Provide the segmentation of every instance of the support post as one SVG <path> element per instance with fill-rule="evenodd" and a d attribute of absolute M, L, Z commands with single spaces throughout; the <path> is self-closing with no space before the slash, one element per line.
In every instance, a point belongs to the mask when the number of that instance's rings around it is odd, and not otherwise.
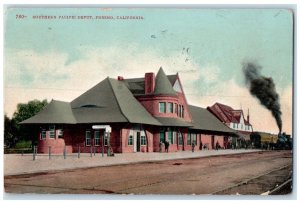
<path fill-rule="evenodd" d="M 102 138 L 102 157 L 104 157 L 104 138 L 106 133 L 105 130 Z"/>
<path fill-rule="evenodd" d="M 92 148 L 94 147 L 90 146 L 90 157 L 92 157 Z"/>
<path fill-rule="evenodd" d="M 65 160 L 66 158 L 66 145 L 64 145 L 64 147 L 63 154 Z"/>
<path fill-rule="evenodd" d="M 94 146 L 93 148 L 94 152 L 94 157 L 96 154 L 96 147 Z"/>
<path fill-rule="evenodd" d="M 107 156 L 111 156 L 111 152 L 110 143 L 110 134 L 108 131 L 107 136 L 107 144 L 108 148 L 107 151 Z"/>
<path fill-rule="evenodd" d="M 80 158 L 80 145 L 78 145 L 78 158 Z"/>
<path fill-rule="evenodd" d="M 35 159 L 35 146 L 33 146 L 33 162 Z"/>
<path fill-rule="evenodd" d="M 49 157 L 49 161 L 51 158 L 51 146 L 48 147 Z"/>

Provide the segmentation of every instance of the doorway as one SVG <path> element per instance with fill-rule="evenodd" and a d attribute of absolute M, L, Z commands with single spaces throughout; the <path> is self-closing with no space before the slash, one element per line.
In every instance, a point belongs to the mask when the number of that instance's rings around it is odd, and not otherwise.
<path fill-rule="evenodd" d="M 140 148 L 141 144 L 140 146 L 141 142 L 140 141 L 141 139 L 140 134 L 141 136 L 140 131 L 133 131 L 133 144 L 134 152 L 140 152 Z"/>

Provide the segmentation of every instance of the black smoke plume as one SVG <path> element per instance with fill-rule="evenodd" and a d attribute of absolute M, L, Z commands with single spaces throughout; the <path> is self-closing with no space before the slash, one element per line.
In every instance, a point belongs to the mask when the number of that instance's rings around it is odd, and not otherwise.
<path fill-rule="evenodd" d="M 262 67 L 252 62 L 247 62 L 243 64 L 243 70 L 246 82 L 246 83 L 249 87 L 250 92 L 253 96 L 257 97 L 262 105 L 263 105 L 272 112 L 272 114 L 276 120 L 277 125 L 279 129 L 279 133 L 281 133 L 282 127 L 281 113 L 279 99 L 279 95 L 277 94 L 275 89 L 275 85 L 272 78 L 265 77 L 260 74 Z"/>

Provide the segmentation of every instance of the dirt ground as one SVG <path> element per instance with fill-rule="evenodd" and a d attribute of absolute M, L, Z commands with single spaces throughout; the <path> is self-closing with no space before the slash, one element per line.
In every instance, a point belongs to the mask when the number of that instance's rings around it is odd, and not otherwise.
<path fill-rule="evenodd" d="M 132 164 L 90 168 L 59 171 L 53 171 L 46 173 L 41 173 L 4 177 L 4 187 L 6 193 L 33 193 L 44 194 L 46 193 L 57 194 L 155 194 L 172 195 L 211 194 L 229 187 L 279 168 L 286 166 L 292 166 L 292 155 L 290 151 L 274 151 L 270 152 L 260 152 L 244 154 L 231 155 L 201 158 L 173 160 L 169 161 L 149 162 Z M 270 176 L 260 182 L 267 183 L 274 178 Z M 271 189 L 260 189 L 264 192 Z M 246 195 L 252 193 L 242 192 Z"/>

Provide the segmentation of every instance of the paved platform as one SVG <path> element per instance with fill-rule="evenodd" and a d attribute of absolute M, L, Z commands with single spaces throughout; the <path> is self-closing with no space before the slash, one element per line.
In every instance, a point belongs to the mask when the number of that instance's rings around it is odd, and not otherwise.
<path fill-rule="evenodd" d="M 14 175 L 31 173 L 46 172 L 50 171 L 92 167 L 113 165 L 126 164 L 141 162 L 146 162 L 166 160 L 189 158 L 196 158 L 212 156 L 223 155 L 246 153 L 261 151 L 262 150 L 248 149 L 249 150 L 241 149 L 236 150 L 212 150 L 196 151 L 194 152 L 188 151 L 169 153 L 131 153 L 117 154 L 113 157 L 107 157 L 107 155 L 102 156 L 102 154 L 97 153 L 96 155 L 92 154 L 92 158 L 89 153 L 81 153 L 79 159 L 77 154 L 67 154 L 66 159 L 64 159 L 63 155 L 52 155 L 50 160 L 48 154 L 38 154 L 33 161 L 33 154 L 24 154 L 23 156 L 20 154 L 5 154 L 3 160 L 4 158 L 4 175 Z"/>

